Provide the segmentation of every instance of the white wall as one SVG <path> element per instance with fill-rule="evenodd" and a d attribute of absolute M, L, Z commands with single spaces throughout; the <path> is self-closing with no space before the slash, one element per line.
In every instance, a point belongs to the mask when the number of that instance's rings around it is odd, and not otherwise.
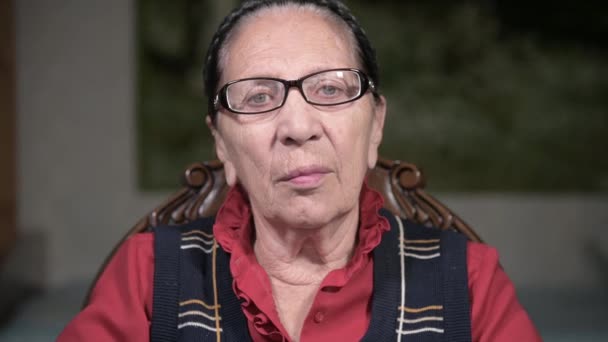
<path fill-rule="evenodd" d="M 588 242 L 597 243 L 602 249 L 604 255 L 608 255 L 608 196 L 558 195 L 551 196 L 530 194 L 524 195 L 507 195 L 503 194 L 485 195 L 472 195 L 460 194 L 438 196 L 479 232 L 484 241 L 498 248 L 503 266 L 518 287 L 538 288 L 607 288 L 605 283 L 608 269 L 603 269 L 603 276 L 596 264 L 589 260 L 589 251 L 584 249 Z"/>
<path fill-rule="evenodd" d="M 91 277 L 104 257 L 119 237 L 142 215 L 161 201 L 165 194 L 149 195 L 139 193 L 135 188 L 134 59 L 134 0 L 84 1 L 18 0 L 17 7 L 18 106 L 19 147 L 19 225 L 22 234 L 41 234 L 48 239 L 40 261 L 44 263 L 46 285 L 61 286 L 71 281 Z M 439 196 L 477 229 L 486 240 L 499 248 L 505 267 L 519 287 L 600 287 L 599 276 L 583 256 L 582 241 L 587 238 L 608 242 L 608 197 L 520 195 L 460 195 Z M 34 265 L 26 265 L 25 271 L 35 271 Z"/>
<path fill-rule="evenodd" d="M 17 1 L 17 25 L 19 164 L 19 226 L 24 232 L 39 231 L 46 233 L 48 240 L 46 262 L 48 284 L 60 285 L 73 279 L 91 276 L 105 255 L 121 234 L 162 197 L 141 195 L 135 189 L 134 82 L 134 12 L 133 1 L 116 0 L 108 1 L 65 1 L 23 0 Z"/>

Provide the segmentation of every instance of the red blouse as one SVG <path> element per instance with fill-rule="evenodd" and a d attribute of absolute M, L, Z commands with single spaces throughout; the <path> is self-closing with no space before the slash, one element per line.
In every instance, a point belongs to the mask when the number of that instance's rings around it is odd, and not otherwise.
<path fill-rule="evenodd" d="M 58 338 L 58 342 L 77 341 L 149 341 L 149 329 L 152 307 L 152 291 L 154 267 L 153 233 L 142 233 L 129 238 L 119 249 L 98 281 L 92 293 L 89 305 L 71 321 Z M 323 281 L 303 325 L 300 341 L 357 341 L 364 335 L 370 322 L 373 270 L 373 259 L 370 252 L 379 244 L 383 232 L 389 229 L 387 221 L 376 212 L 384 204 L 380 195 L 364 186 L 360 196 L 361 212 L 358 244 L 349 263 L 343 268 L 330 272 Z M 288 334 L 280 321 L 274 302 L 269 278 L 256 259 L 251 244 L 251 212 L 245 195 L 236 188 L 229 192 L 227 199 L 217 215 L 214 234 L 219 244 L 231 254 L 230 269 L 234 279 L 233 288 L 236 294 L 242 301 L 243 311 L 248 320 L 249 331 L 254 341 L 290 341 Z M 471 306 L 472 335 L 474 341 L 541 341 L 527 314 L 517 300 L 514 287 L 498 263 L 498 256 L 495 249 L 483 244 L 468 242 L 467 260 Z"/>

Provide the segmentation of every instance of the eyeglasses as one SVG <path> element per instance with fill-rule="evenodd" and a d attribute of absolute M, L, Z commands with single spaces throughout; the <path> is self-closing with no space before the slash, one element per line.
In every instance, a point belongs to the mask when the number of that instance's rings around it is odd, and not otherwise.
<path fill-rule="evenodd" d="M 257 114 L 271 111 L 283 106 L 286 100 L 291 87 L 297 87 L 307 103 L 318 106 L 334 106 L 354 101 L 361 98 L 369 88 L 375 94 L 375 85 L 363 72 L 357 69 L 344 68 L 320 71 L 302 77 L 296 80 L 287 80 L 265 77 L 247 78 L 232 81 L 224 85 L 215 96 L 214 105 L 217 111 L 220 103 L 225 109 L 238 114 Z"/>

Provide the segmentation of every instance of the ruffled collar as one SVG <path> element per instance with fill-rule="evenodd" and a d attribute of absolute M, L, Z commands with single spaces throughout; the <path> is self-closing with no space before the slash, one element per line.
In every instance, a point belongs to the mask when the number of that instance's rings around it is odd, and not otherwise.
<path fill-rule="evenodd" d="M 242 187 L 238 185 L 230 189 L 222 206 L 218 212 L 214 226 L 214 235 L 218 242 L 225 251 L 231 254 L 231 260 L 236 260 L 253 253 L 252 239 L 253 235 L 253 225 L 251 209 L 248 196 Z M 354 251 L 352 259 L 344 269 L 353 268 L 362 255 L 369 254 L 380 242 L 382 233 L 390 229 L 388 221 L 379 212 L 384 203 L 382 196 L 376 191 L 370 188 L 365 181 L 360 194 L 360 222 L 358 238 L 358 243 Z M 230 266 L 234 276 L 236 271 L 241 271 Z"/>
<path fill-rule="evenodd" d="M 257 332 L 265 336 L 277 334 L 284 336 L 288 336 L 279 323 L 278 315 L 274 303 L 270 281 L 266 273 L 257 261 L 253 249 L 252 242 L 254 233 L 251 208 L 247 194 L 242 187 L 237 185 L 229 190 L 226 199 L 218 212 L 214 226 L 214 235 L 219 244 L 226 252 L 231 254 L 230 263 L 230 270 L 234 280 L 233 287 L 235 294 L 241 299 L 244 313 Z M 342 287 L 347 283 L 352 276 L 363 269 L 371 259 L 371 252 L 380 242 L 383 233 L 390 229 L 389 223 L 379 212 L 384 202 L 382 196 L 364 182 L 360 195 L 360 211 L 358 241 L 351 259 L 344 268 L 334 270 L 329 273 L 323 281 L 321 286 Z"/>

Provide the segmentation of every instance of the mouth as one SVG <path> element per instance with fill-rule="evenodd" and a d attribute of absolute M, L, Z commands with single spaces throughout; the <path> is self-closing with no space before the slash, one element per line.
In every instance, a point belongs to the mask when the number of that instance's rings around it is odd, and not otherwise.
<path fill-rule="evenodd" d="M 279 179 L 279 182 L 283 182 L 291 184 L 300 187 L 312 187 L 316 186 L 321 182 L 325 175 L 326 175 L 332 171 L 328 168 L 320 166 L 308 166 L 294 169 L 290 171 Z"/>

